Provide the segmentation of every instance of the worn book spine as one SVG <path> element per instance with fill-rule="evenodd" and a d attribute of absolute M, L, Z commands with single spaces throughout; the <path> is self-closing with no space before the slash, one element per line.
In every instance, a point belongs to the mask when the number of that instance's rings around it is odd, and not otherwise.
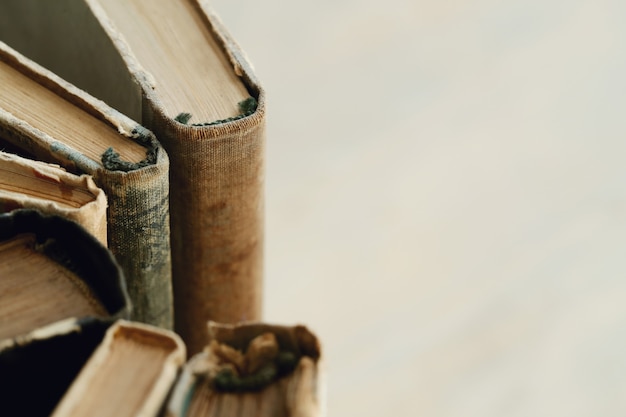
<path fill-rule="evenodd" d="M 83 189 L 91 193 L 92 199 L 79 207 L 70 207 L 62 205 L 52 200 L 46 200 L 39 198 L 35 198 L 19 189 L 12 192 L 0 190 L 0 212 L 7 212 L 21 208 L 29 208 L 38 210 L 48 214 L 55 214 L 69 219 L 81 225 L 104 245 L 107 245 L 107 233 L 106 214 L 107 202 L 105 192 L 96 186 L 91 177 L 87 175 L 78 176 L 67 172 L 59 166 L 29 159 L 0 151 L 0 170 L 5 170 L 24 177 L 33 177 L 46 182 L 52 187 L 58 189 L 60 193 L 72 193 L 72 189 Z"/>
<path fill-rule="evenodd" d="M 204 334 L 197 332 L 197 324 L 211 320 L 229 323 L 260 319 L 262 307 L 264 188 L 265 111 L 265 93 L 240 49 L 205 2 L 192 2 L 232 65 L 234 73 L 241 78 L 250 93 L 257 101 L 256 111 L 246 117 L 206 126 L 193 126 L 180 123 L 166 115 L 154 90 L 150 74 L 145 73 L 120 35 L 96 1 L 86 0 L 122 56 L 143 93 L 142 123 L 155 132 L 170 157 L 171 196 L 170 201 L 173 282 L 175 302 L 175 328 L 186 342 L 190 354 L 200 351 L 206 342 Z"/>
<path fill-rule="evenodd" d="M 260 319 L 262 303 L 263 243 L 263 179 L 264 165 L 263 108 L 253 116 L 230 124 L 207 127 L 184 126 L 168 118 L 155 107 L 146 106 L 145 123 L 157 132 L 171 159 L 171 171 L 172 197 L 170 201 L 172 237 L 172 247 L 175 305 L 175 327 L 189 345 L 191 352 L 198 352 L 207 341 L 196 331 L 197 325 L 210 319 L 231 323 Z"/>
<path fill-rule="evenodd" d="M 68 147 L 29 125 L 14 115 L 0 109 L 0 136 L 15 146 L 44 161 L 61 165 L 70 172 L 90 174 L 94 179 L 95 183 L 105 191 L 109 204 L 107 214 L 108 245 L 125 273 L 129 294 L 134 306 L 132 319 L 166 328 L 173 328 L 173 300 L 171 278 L 170 228 L 169 217 L 169 160 L 166 153 L 151 132 L 117 111 L 24 57 L 0 41 L 0 58 L 63 98 L 102 120 L 120 133 L 143 145 L 146 149 L 146 160 L 135 164 L 104 157 L 101 161 L 95 161 Z"/>

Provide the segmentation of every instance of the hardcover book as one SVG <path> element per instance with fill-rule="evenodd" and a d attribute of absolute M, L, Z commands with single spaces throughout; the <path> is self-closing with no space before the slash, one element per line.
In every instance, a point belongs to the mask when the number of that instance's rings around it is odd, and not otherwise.
<path fill-rule="evenodd" d="M 47 214 L 55 214 L 77 222 L 98 239 L 103 245 L 107 246 L 106 221 L 106 211 L 107 205 L 105 193 L 97 187 L 90 176 L 84 175 L 78 176 L 67 172 L 59 166 L 29 159 L 0 151 L 0 212 L 8 212 L 18 209 L 25 208 L 35 209 Z"/>
<path fill-rule="evenodd" d="M 175 333 L 147 325 L 120 320 L 109 328 L 104 338 L 53 412 L 52 417 L 80 416 L 143 417 L 156 417 L 159 413 L 182 364 L 185 360 L 185 348 L 181 339 Z"/>
<path fill-rule="evenodd" d="M 2 415 L 11 416 L 48 417 L 54 409 L 102 339 L 109 324 L 93 320 L 83 320 L 78 322 L 70 321 L 60 322 L 48 331 L 34 333 L 29 340 L 0 351 L 0 389 L 2 400 Z"/>
<path fill-rule="evenodd" d="M 204 351 L 192 357 L 186 365 L 174 389 L 166 410 L 166 417 L 315 417 L 321 415 L 324 410 L 320 343 L 305 326 L 280 326 L 257 323 L 244 323 L 237 325 L 220 324 L 209 322 L 209 343 Z"/>

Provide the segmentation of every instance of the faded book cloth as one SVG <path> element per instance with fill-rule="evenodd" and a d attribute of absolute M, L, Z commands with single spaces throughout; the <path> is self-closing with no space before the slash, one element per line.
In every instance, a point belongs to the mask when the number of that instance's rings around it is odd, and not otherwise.
<path fill-rule="evenodd" d="M 79 224 L 98 239 L 103 245 L 107 246 L 107 233 L 106 214 L 107 202 L 105 192 L 96 186 L 92 178 L 85 174 L 78 176 L 68 172 L 58 165 L 32 160 L 0 151 L 0 172 L 4 171 L 7 175 L 35 178 L 39 181 L 44 181 L 61 195 L 70 194 L 77 190 L 81 190 L 85 194 L 89 194 L 91 198 L 88 202 L 76 207 L 71 207 L 61 204 L 55 200 L 36 197 L 20 190 L 0 189 L 0 212 L 7 212 L 21 208 L 35 209 L 48 214 L 55 214 L 69 219 Z"/>
<path fill-rule="evenodd" d="M 166 153 L 151 132 L 112 108 L 13 50 L 0 41 L 0 59 L 66 100 L 109 125 L 112 129 L 142 145 L 146 150 L 146 158 L 136 165 L 117 159 L 114 152 L 105 153 L 101 161 L 93 160 L 38 130 L 14 115 L 0 108 L 0 136 L 16 147 L 40 160 L 61 165 L 70 172 L 90 174 L 96 184 L 105 191 L 108 199 L 107 221 L 108 245 L 124 271 L 129 294 L 134 306 L 132 319 L 166 328 L 173 328 L 173 297 L 171 283 L 171 258 L 169 218 L 169 160 Z"/>

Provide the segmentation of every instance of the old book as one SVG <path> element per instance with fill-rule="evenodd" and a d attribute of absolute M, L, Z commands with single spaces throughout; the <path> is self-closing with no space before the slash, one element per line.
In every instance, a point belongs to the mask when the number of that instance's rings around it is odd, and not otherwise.
<path fill-rule="evenodd" d="M 316 337 L 304 326 L 280 326 L 260 324 L 227 325 L 209 322 L 209 344 L 204 351 L 192 357 L 185 367 L 173 391 L 166 409 L 166 417 L 312 417 L 322 415 L 324 410 L 320 344 Z"/>
<path fill-rule="evenodd" d="M 90 174 L 97 185 L 105 191 L 108 199 L 107 221 L 108 245 L 123 269 L 134 308 L 133 319 L 171 328 L 173 321 L 168 203 L 169 193 L 167 155 L 150 132 L 125 116 L 21 55 L 0 41 L 0 137 L 15 147 L 43 161 L 59 164 L 70 172 Z"/>
<path fill-rule="evenodd" d="M 8 213 L 0 214 L 0 351 L 24 344 L 45 334 L 54 334 L 60 323 L 79 323 L 91 320 L 106 322 L 128 317 L 130 306 L 121 270 L 109 250 L 77 223 L 59 216 L 42 214 L 34 210 L 19 209 Z"/>
<path fill-rule="evenodd" d="M 130 306 L 121 269 L 108 249 L 80 225 L 66 218 L 27 209 L 18 209 L 0 215 L 0 389 L 2 401 L 2 416 L 49 416 L 52 411 L 102 338 L 106 329 L 112 322 L 129 316 Z"/>
<path fill-rule="evenodd" d="M 211 319 L 224 322 L 259 319 L 261 312 L 263 237 L 263 198 L 265 95 L 242 52 L 204 1 L 192 0 L 62 0 L 51 2 L 44 0 L 4 0 L 0 7 L 0 37 L 27 55 L 126 114 L 139 120 L 157 135 L 170 156 L 172 256 L 175 302 L 175 328 L 183 337 L 192 353 L 199 351 L 206 342 L 203 335 L 195 331 L 197 323 Z"/>
<path fill-rule="evenodd" d="M 28 340 L 4 350 L 0 351 L 0 389 L 2 401 L 2 416 L 48 417 L 54 409 L 102 339 L 109 323 L 86 319 L 81 321 L 63 321 L 44 332 L 34 332 Z"/>
<path fill-rule="evenodd" d="M 9 212 L 16 209 L 25 208 L 35 209 L 48 214 L 55 214 L 77 222 L 98 239 L 103 245 L 107 246 L 106 221 L 106 197 L 104 191 L 96 186 L 91 177 L 86 175 L 77 176 L 64 170 L 60 166 L 32 160 L 15 155 L 0 151 L 0 212 Z"/>
<path fill-rule="evenodd" d="M 77 377 L 52 414 L 55 417 L 75 416 L 148 417 L 156 417 L 160 411 L 180 368 L 185 360 L 185 348 L 180 338 L 172 332 L 143 324 L 120 320 L 109 328 L 102 342 L 95 351 Z"/>

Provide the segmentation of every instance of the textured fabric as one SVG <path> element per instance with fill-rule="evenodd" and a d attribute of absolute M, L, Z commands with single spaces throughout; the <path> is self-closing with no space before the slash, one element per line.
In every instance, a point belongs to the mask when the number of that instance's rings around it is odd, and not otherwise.
<path fill-rule="evenodd" d="M 249 84 L 259 101 L 258 109 L 252 116 L 228 123 L 214 126 L 194 127 L 180 124 L 167 117 L 152 96 L 152 91 L 146 88 L 146 104 L 144 108 L 144 123 L 157 134 L 171 159 L 170 179 L 172 190 L 170 205 L 172 232 L 172 250 L 175 303 L 175 328 L 187 343 L 190 354 L 199 352 L 206 343 L 206 335 L 198 331 L 198 325 L 213 320 L 228 323 L 260 319 L 262 305 L 264 177 L 265 105 L 263 91 L 255 84 Z"/>
<path fill-rule="evenodd" d="M 0 109 L 0 135 L 15 146 L 44 161 L 59 164 L 70 172 L 90 174 L 96 184 L 106 192 L 109 205 L 107 212 L 108 244 L 124 272 L 130 297 L 134 306 L 132 319 L 166 328 L 173 328 L 173 298 L 171 286 L 171 265 L 168 200 L 169 196 L 169 160 L 166 153 L 151 133 L 123 115 L 17 53 L 0 42 L 0 58 L 64 98 L 111 125 L 110 127 L 131 138 L 138 132 L 147 135 L 136 141 L 146 147 L 146 153 L 154 156 L 155 162 L 127 172 L 106 170 L 99 161 L 95 161 L 55 140 L 9 113 Z"/>
<path fill-rule="evenodd" d="M 199 352 L 206 342 L 205 335 L 198 331 L 198 324 L 219 317 L 224 323 L 259 319 L 261 311 L 263 239 L 263 197 L 262 193 L 263 163 L 263 119 L 251 123 L 248 118 L 235 123 L 248 128 L 234 127 L 230 133 L 224 133 L 220 127 L 193 128 L 174 123 L 158 114 L 146 118 L 147 124 L 158 131 L 164 146 L 168 148 L 174 169 L 171 170 L 172 197 L 170 203 L 172 222 L 172 250 L 175 300 L 175 328 L 188 343 L 190 352 Z"/>

